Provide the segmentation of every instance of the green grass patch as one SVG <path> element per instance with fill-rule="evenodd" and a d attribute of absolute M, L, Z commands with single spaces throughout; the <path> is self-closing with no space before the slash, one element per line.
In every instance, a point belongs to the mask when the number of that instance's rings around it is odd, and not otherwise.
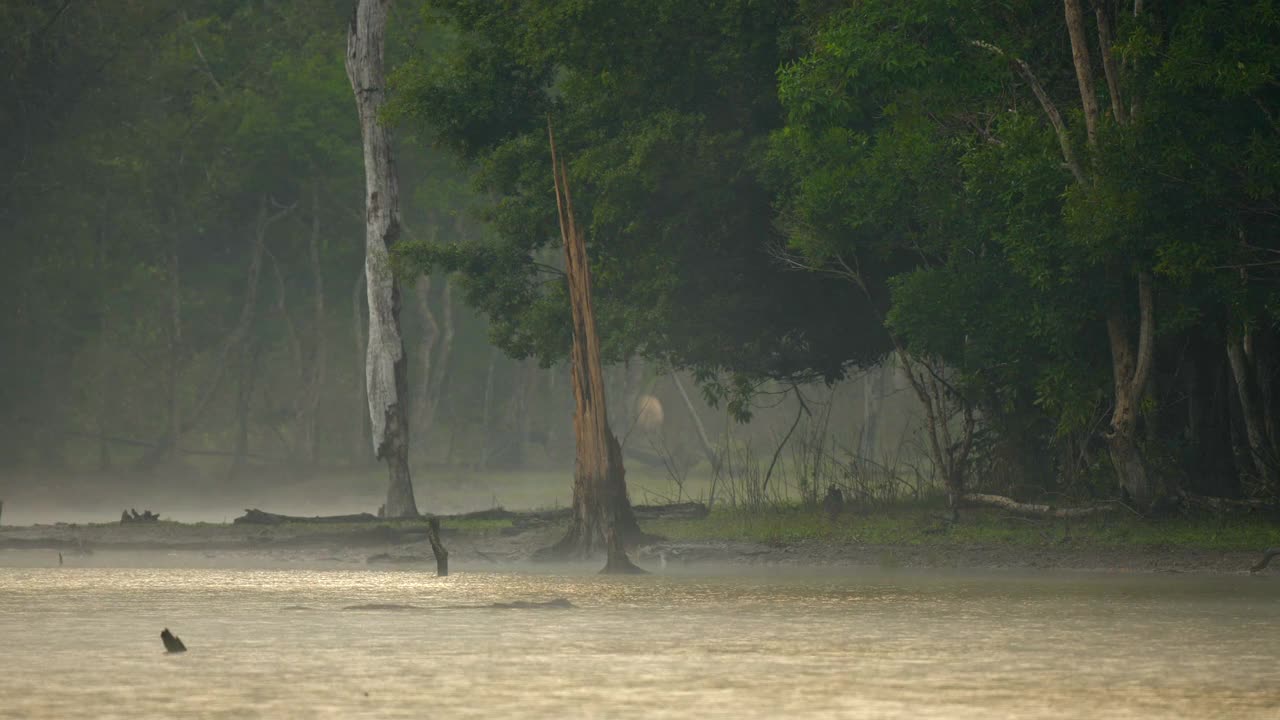
<path fill-rule="evenodd" d="M 1065 544 L 1104 547 L 1149 547 L 1252 551 L 1280 545 L 1280 523 L 1259 517 L 1185 518 L 1145 520 L 1131 516 L 1114 515 L 1073 521 L 1022 518 L 987 509 L 963 511 L 960 522 L 949 523 L 940 505 L 902 506 L 869 513 L 847 513 L 832 521 L 819 511 L 795 506 L 753 510 L 724 508 L 715 510 L 708 518 L 697 520 L 668 520 L 645 523 L 645 530 L 677 541 L 730 540 L 779 544 L 809 540 L 876 545 L 984 545 L 1039 546 Z"/>

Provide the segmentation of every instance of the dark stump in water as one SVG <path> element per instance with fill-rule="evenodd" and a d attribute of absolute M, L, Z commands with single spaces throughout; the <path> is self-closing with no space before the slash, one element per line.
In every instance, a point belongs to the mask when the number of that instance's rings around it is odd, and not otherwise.
<path fill-rule="evenodd" d="M 176 653 L 185 652 L 187 649 L 180 639 L 171 633 L 169 629 L 165 628 L 160 635 L 167 652 L 172 653 Z"/>

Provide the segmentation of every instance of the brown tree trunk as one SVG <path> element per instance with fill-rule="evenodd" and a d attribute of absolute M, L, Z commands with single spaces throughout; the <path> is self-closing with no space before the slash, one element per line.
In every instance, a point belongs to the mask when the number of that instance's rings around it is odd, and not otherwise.
<path fill-rule="evenodd" d="M 1080 0 L 1064 0 L 1064 8 L 1071 45 L 1073 58 L 1086 125 L 1088 143 L 1091 149 L 1096 149 L 1099 109 L 1094 84 L 1088 40 L 1086 34 Z"/>
<path fill-rule="evenodd" d="M 1111 458 L 1121 486 L 1139 509 L 1148 509 L 1157 498 L 1158 493 L 1147 472 L 1146 464 L 1138 445 L 1138 414 L 1154 354 L 1154 302 L 1150 274 L 1143 272 L 1139 274 L 1139 299 L 1140 325 L 1137 348 L 1133 346 L 1123 311 L 1119 306 L 1112 308 L 1107 317 L 1108 338 L 1111 351 L 1114 387 L 1114 404 L 1110 429 L 1107 438 Z"/>
<path fill-rule="evenodd" d="M 599 340 L 594 315 L 590 272 L 583 235 L 577 225 L 565 165 L 558 160 L 549 122 L 549 133 L 558 212 L 563 242 L 573 324 L 571 371 L 575 402 L 574 427 L 577 446 L 574 478 L 573 515 L 566 536 L 549 550 L 551 555 L 584 557 L 605 549 L 610 557 L 605 572 L 632 572 L 636 570 L 622 550 L 624 546 L 644 539 L 628 499 L 620 445 L 609 427 Z"/>
<path fill-rule="evenodd" d="M 408 464 L 407 367 L 399 320 L 400 290 L 390 264 L 389 251 L 400 235 L 397 180 L 389 132 L 380 124 L 378 116 L 385 99 L 384 54 L 385 36 L 390 0 L 358 0 L 348 26 L 346 69 L 355 97 L 361 125 L 366 182 L 366 281 L 369 306 L 369 339 L 366 374 L 374 454 L 387 463 L 390 478 L 384 514 L 388 517 L 410 517 L 418 515 Z"/>

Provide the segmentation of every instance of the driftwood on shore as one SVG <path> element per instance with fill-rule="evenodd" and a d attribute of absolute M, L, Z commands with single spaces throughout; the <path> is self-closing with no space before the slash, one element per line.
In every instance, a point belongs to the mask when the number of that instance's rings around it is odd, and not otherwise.
<path fill-rule="evenodd" d="M 538 511 L 512 511 L 501 508 L 484 510 L 458 514 L 434 516 L 434 519 L 447 521 L 486 520 L 509 520 L 516 526 L 562 521 L 571 517 L 572 510 L 568 508 Z M 383 522 L 387 520 L 368 513 L 345 515 L 304 517 L 271 513 L 256 509 L 247 509 L 245 515 L 233 520 L 238 524 L 251 524 L 274 525 L 286 523 L 345 523 Z M 632 508 L 636 517 L 641 520 L 678 519 L 702 519 L 710 513 L 703 503 L 687 502 L 667 505 L 637 505 Z"/>
<path fill-rule="evenodd" d="M 998 507 L 1018 514 L 1044 517 L 1061 518 L 1065 519 L 1086 517 L 1113 511 L 1118 507 L 1114 504 L 1102 504 L 1088 507 L 1072 508 L 1058 507 L 1045 504 L 1025 503 L 1003 496 L 975 493 L 967 493 L 962 496 L 963 503 Z"/>
<path fill-rule="evenodd" d="M 158 513 L 154 513 L 149 510 L 144 510 L 141 514 L 136 511 L 136 509 L 132 509 L 122 511 L 120 523 L 124 524 L 131 523 L 143 523 L 158 522 L 160 517 Z"/>
<path fill-rule="evenodd" d="M 376 522 L 382 520 L 371 513 L 363 513 L 346 515 L 302 517 L 270 513 L 256 509 L 247 509 L 245 515 L 237 518 L 232 521 L 237 524 L 250 524 L 273 525 L 288 523 L 347 523 Z"/>

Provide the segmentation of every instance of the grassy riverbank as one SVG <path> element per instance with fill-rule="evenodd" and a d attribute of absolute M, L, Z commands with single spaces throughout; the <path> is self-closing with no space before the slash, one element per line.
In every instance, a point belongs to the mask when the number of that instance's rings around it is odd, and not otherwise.
<path fill-rule="evenodd" d="M 1259 516 L 1189 517 L 1143 519 L 1120 513 L 1075 521 L 1027 519 L 988 509 L 966 510 L 958 523 L 949 522 L 940 504 L 910 504 L 844 514 L 832 520 L 810 507 L 776 506 L 752 510 L 722 507 L 703 518 L 647 520 L 642 529 L 663 539 L 632 551 L 640 564 L 665 569 L 672 560 L 683 566 L 738 564 L 895 567 L 1080 569 L 1161 572 L 1245 572 L 1263 548 L 1280 546 L 1280 522 Z M 173 555 L 182 555 L 202 563 L 274 564 L 304 562 L 328 567 L 384 563 L 429 566 L 432 561 L 423 521 L 387 521 L 344 523 L 291 522 L 274 525 L 160 522 L 148 523 L 51 524 L 0 528 L 0 550 L 50 554 L 40 562 L 57 562 L 56 552 L 65 553 L 68 564 L 105 564 L 124 554 L 165 553 L 169 564 L 183 562 Z M 479 569 L 527 562 L 533 552 L 552 543 L 563 531 L 563 523 L 541 512 L 498 518 L 454 517 L 443 520 L 443 534 L 457 567 Z"/>
<path fill-rule="evenodd" d="M 1082 545 L 1176 550 L 1180 548 L 1228 551 L 1248 551 L 1280 545 L 1280 522 L 1255 516 L 1147 519 L 1121 514 L 1069 521 L 1028 519 L 993 510 L 966 510 L 958 523 L 948 522 L 941 506 L 905 505 L 861 514 L 848 513 L 832 521 L 816 510 L 794 507 L 754 510 L 720 509 L 703 520 L 658 521 L 647 524 L 645 530 L 677 541 L 726 540 L 779 544 L 814 541 L 854 544 L 920 546 L 955 545 L 1002 545 L 1015 546 Z"/>

